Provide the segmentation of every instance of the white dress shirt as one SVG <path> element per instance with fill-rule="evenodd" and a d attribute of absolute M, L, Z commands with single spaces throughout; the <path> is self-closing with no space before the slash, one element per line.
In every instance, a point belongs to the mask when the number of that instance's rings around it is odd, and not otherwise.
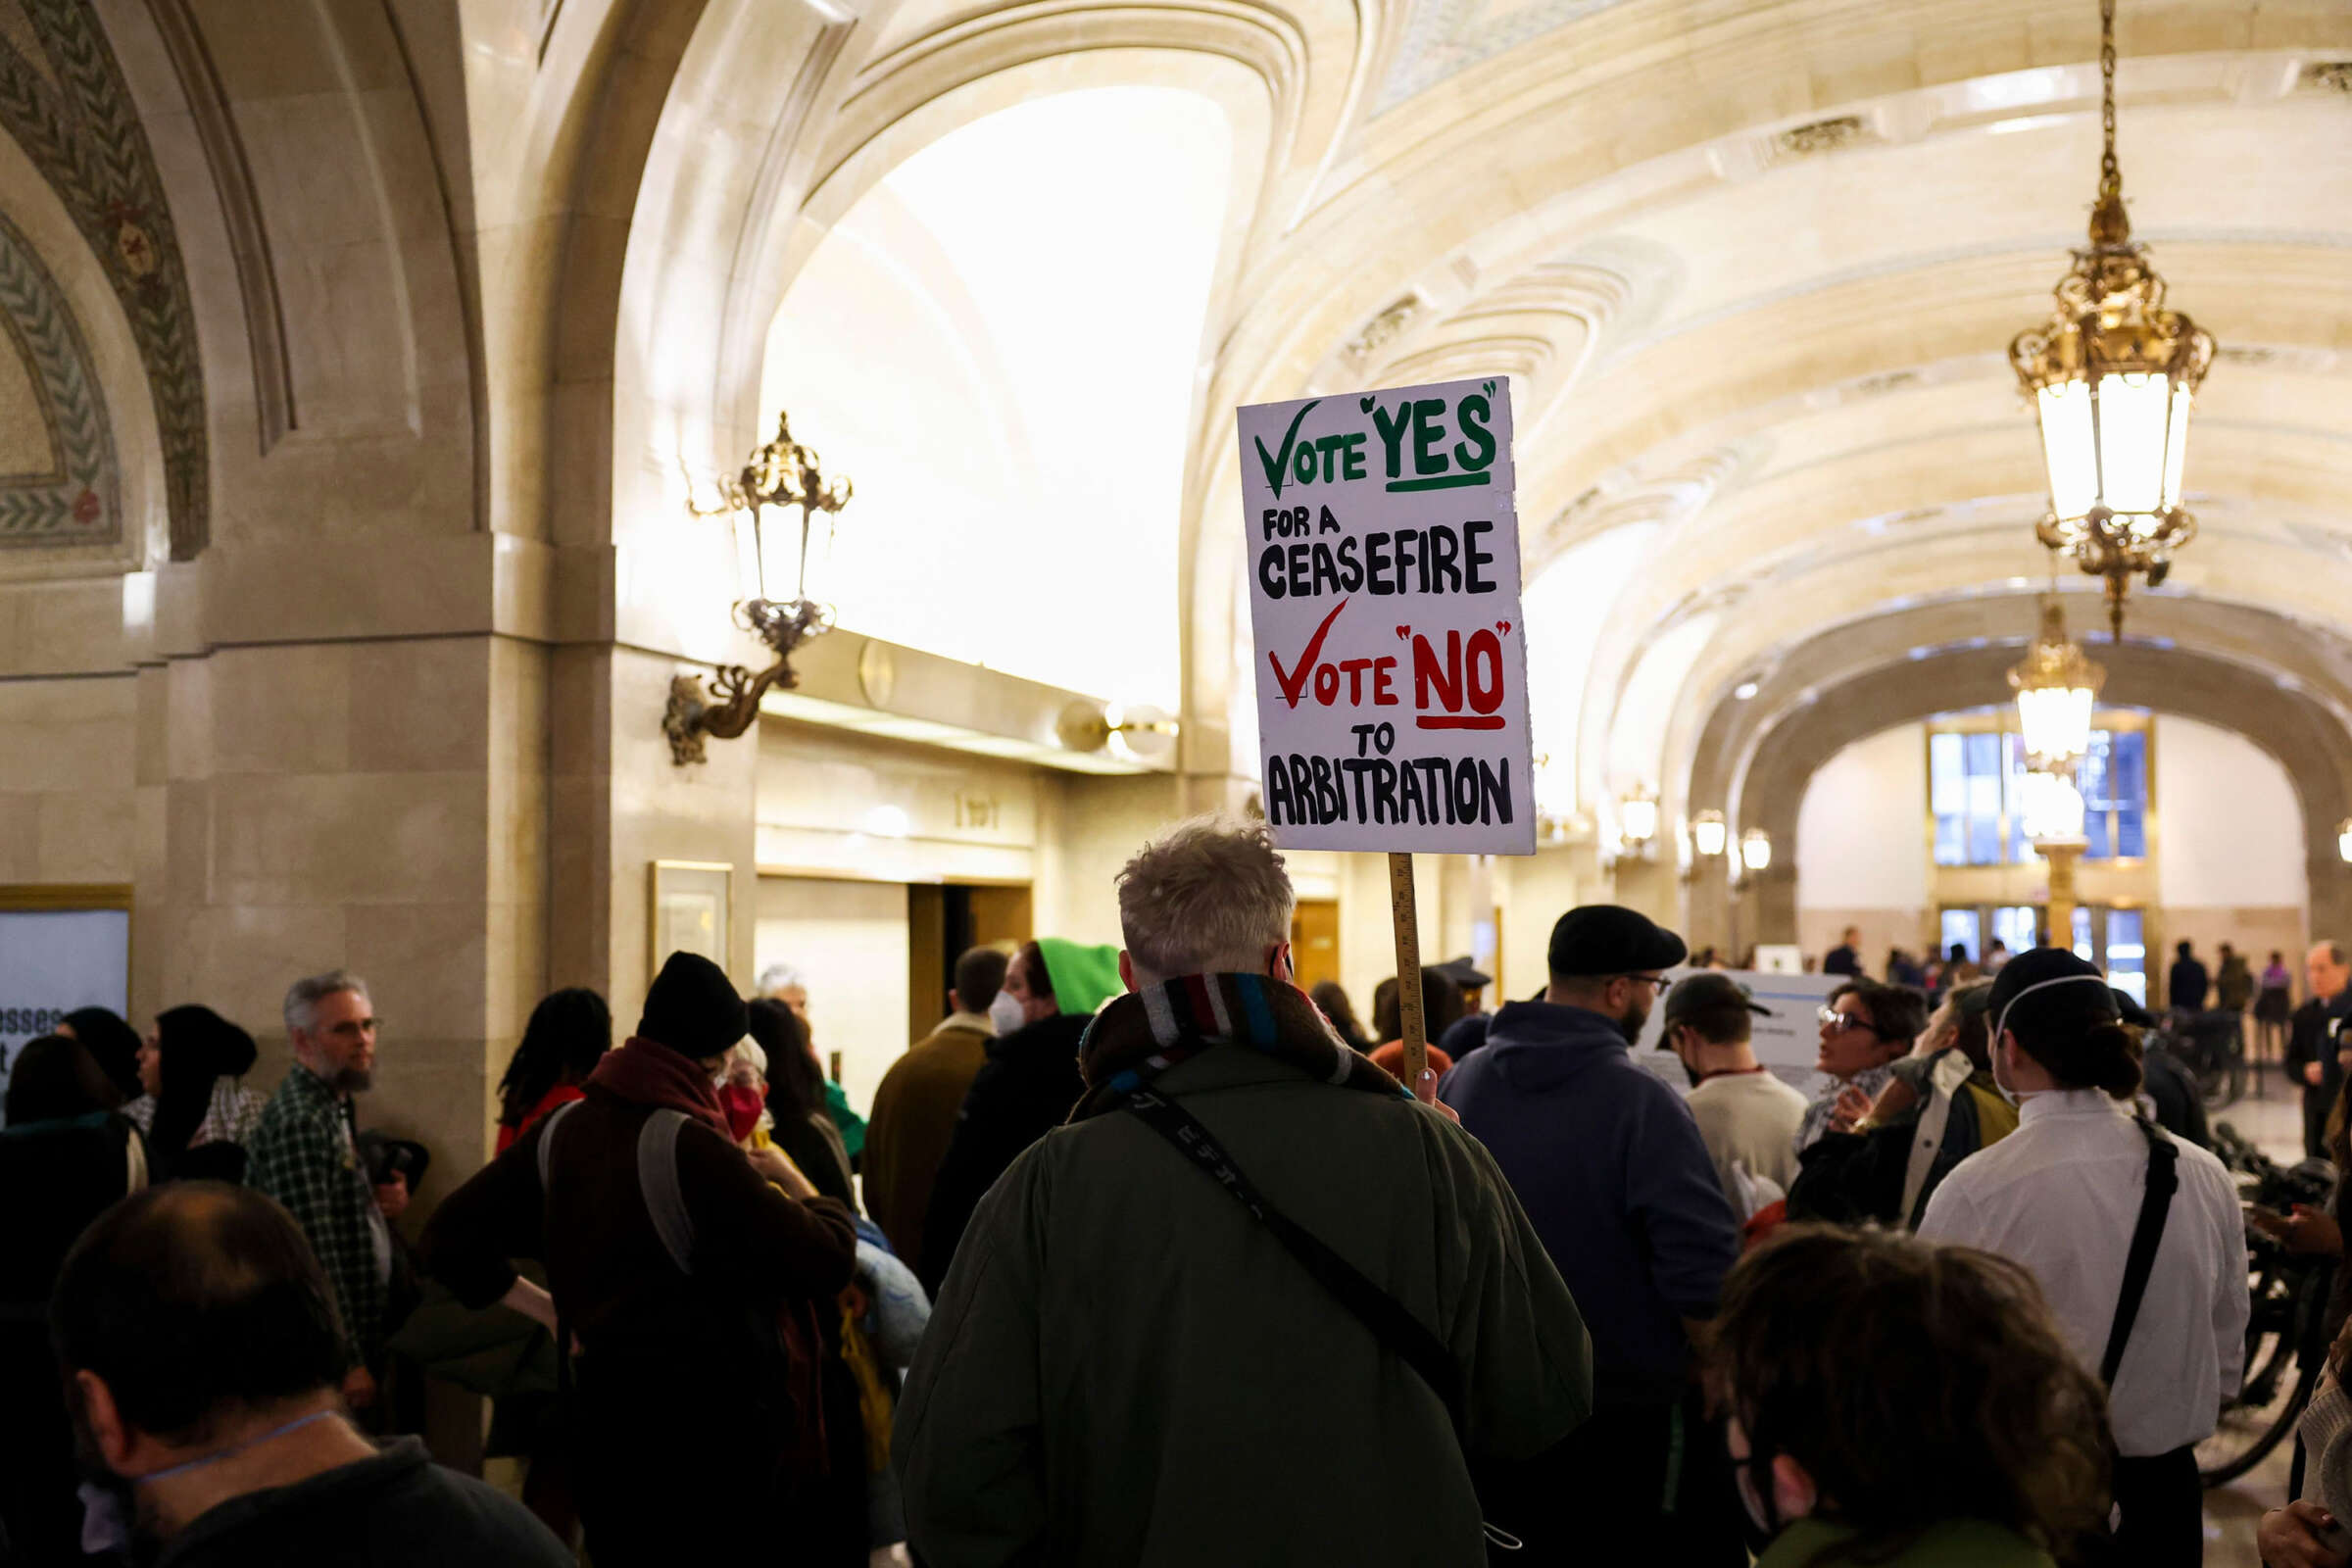
<path fill-rule="evenodd" d="M 1924 1240 L 1970 1246 L 2009 1257 L 2032 1270 L 2077 1356 L 2095 1376 L 2113 1321 L 2145 1184 L 2149 1147 L 2125 1108 L 2097 1090 L 2070 1090 L 2025 1096 L 2016 1133 L 1961 1162 L 1933 1195 L 1918 1233 Z M 2233 1396 L 2241 1380 L 2244 1337 L 2250 1308 L 2243 1219 L 2235 1184 L 2216 1156 L 2160 1131 L 2178 1147 L 2178 1184 L 2151 1275 L 2110 1396 L 2111 1424 L 2120 1453 L 2134 1458 L 2162 1454 L 2211 1435 L 2226 1393 Z"/>

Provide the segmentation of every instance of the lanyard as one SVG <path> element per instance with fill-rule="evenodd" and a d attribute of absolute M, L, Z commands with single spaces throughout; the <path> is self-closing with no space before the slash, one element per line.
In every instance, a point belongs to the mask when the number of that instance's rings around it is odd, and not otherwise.
<path fill-rule="evenodd" d="M 249 1440 L 137 1478 L 138 1484 L 150 1484 L 213 1464 L 249 1450 L 288 1433 L 336 1414 L 332 1408 L 316 1411 L 294 1419 Z"/>

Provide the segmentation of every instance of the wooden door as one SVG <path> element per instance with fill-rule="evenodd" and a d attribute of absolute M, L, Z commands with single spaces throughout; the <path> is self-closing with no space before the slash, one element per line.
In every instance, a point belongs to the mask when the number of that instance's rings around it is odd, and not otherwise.
<path fill-rule="evenodd" d="M 1292 933 L 1293 956 L 1298 986 L 1308 990 L 1320 982 L 1340 979 L 1339 915 L 1337 900 L 1302 900 L 1296 904 Z"/>

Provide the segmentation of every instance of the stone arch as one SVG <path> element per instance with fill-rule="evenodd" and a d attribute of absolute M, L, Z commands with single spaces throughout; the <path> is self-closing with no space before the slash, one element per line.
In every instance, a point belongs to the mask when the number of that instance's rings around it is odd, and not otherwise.
<path fill-rule="evenodd" d="M 2343 929 L 2352 912 L 2352 871 L 2335 857 L 2335 825 L 2352 812 L 2352 733 L 2333 705 L 2238 662 L 2203 651 L 2130 643 L 2096 651 L 2109 671 L 2103 702 L 2187 717 L 2241 735 L 2280 763 L 2296 791 L 2304 818 L 2310 915 L 2314 929 Z M 2012 647 L 1959 649 L 1868 671 L 1819 693 L 1816 701 L 1795 708 L 1762 736 L 1736 788 L 1743 826 L 1760 826 L 1773 836 L 1776 863 L 1760 882 L 1760 940 L 1795 940 L 1795 854 L 1798 811 L 1807 780 L 1822 763 L 1849 744 L 1896 724 L 1917 721 L 1956 707 L 1953 693 L 2002 692 L 2002 674 L 2017 657 Z"/>

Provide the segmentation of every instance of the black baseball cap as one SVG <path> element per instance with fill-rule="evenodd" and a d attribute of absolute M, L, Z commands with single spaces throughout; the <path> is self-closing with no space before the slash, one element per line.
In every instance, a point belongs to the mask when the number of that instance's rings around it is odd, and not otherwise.
<path fill-rule="evenodd" d="M 1493 977 L 1478 970 L 1471 956 L 1466 956 L 1433 966 L 1437 972 L 1444 973 L 1465 992 L 1483 989 L 1493 984 Z"/>
<path fill-rule="evenodd" d="M 1755 1015 L 1772 1016 L 1772 1010 L 1755 1003 L 1749 993 L 1727 975 L 1713 972 L 1702 972 L 1685 977 L 1671 989 L 1662 1004 L 1663 1027 L 1670 1029 L 1693 1014 L 1704 1011 L 1742 1007 Z M 1664 1049 L 1665 1041 L 1662 1033 L 1658 1048 Z"/>
<path fill-rule="evenodd" d="M 1689 954 L 1683 938 L 1661 927 L 1637 910 L 1609 904 L 1573 908 L 1556 921 L 1549 940 L 1547 958 L 1551 974 L 1566 977 L 1592 977 L 1658 971 L 1682 963 Z"/>

